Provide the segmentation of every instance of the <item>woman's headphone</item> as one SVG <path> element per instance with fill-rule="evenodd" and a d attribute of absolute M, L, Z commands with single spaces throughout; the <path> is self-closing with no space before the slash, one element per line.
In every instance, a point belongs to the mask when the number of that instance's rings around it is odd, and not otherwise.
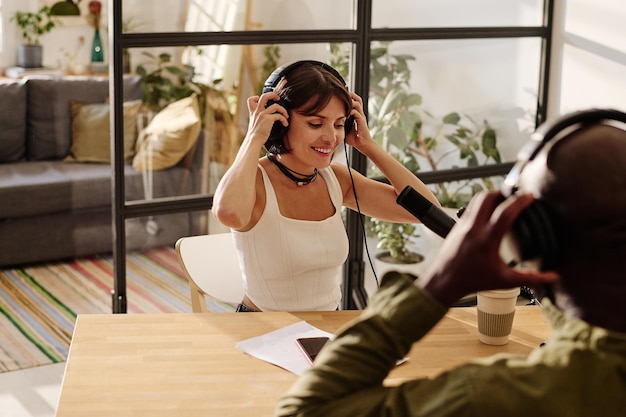
<path fill-rule="evenodd" d="M 286 66 L 282 66 L 273 71 L 264 83 L 262 93 L 274 91 L 281 80 L 296 69 L 304 65 L 309 65 L 318 66 L 327 71 L 348 88 L 347 84 L 339 72 L 332 67 L 322 62 L 313 60 L 298 61 Z M 289 129 L 280 122 L 276 121 L 272 128 L 266 144 L 266 149 L 270 150 L 272 143 L 280 142 Z M 346 135 L 350 132 L 354 124 L 354 117 L 349 117 L 346 121 L 344 126 Z M 282 98 L 277 101 L 272 100 L 267 103 L 267 107 L 273 104 L 278 103 L 288 111 L 290 110 L 288 105 Z"/>
<path fill-rule="evenodd" d="M 504 197 L 512 196 L 517 192 L 521 173 L 527 164 L 531 161 L 548 145 L 553 146 L 562 139 L 569 136 L 576 131 L 595 124 L 604 124 L 614 121 L 626 124 L 626 113 L 610 109 L 594 109 L 576 112 L 561 117 L 552 122 L 547 122 L 541 125 L 531 137 L 531 141 L 520 150 L 517 157 L 517 161 L 505 179 L 501 188 Z M 557 265 L 560 259 L 561 251 L 559 244 L 563 232 L 560 226 L 560 220 L 547 206 L 544 202 L 538 199 L 522 212 L 513 225 L 512 233 L 518 248 L 520 260 L 540 259 L 542 270 L 552 269 Z"/>

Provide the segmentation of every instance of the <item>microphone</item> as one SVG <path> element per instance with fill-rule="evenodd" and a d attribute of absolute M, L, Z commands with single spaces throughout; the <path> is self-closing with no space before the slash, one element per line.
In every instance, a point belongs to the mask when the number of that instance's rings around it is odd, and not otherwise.
<path fill-rule="evenodd" d="M 453 218 L 449 216 L 442 210 L 416 191 L 410 186 L 406 186 L 398 196 L 396 202 L 402 206 L 424 224 L 428 228 L 441 237 L 445 238 L 456 222 Z"/>

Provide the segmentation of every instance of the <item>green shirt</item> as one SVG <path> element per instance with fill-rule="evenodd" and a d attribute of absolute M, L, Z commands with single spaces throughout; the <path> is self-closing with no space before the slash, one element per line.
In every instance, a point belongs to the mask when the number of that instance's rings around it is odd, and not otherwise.
<path fill-rule="evenodd" d="M 448 371 L 434 378 L 415 379 L 394 387 L 383 387 L 384 380 L 397 361 L 408 353 L 413 343 L 420 340 L 446 314 L 446 309 L 427 293 L 415 286 L 407 276 L 396 273 L 386 275 L 379 290 L 359 319 L 339 332 L 336 339 L 326 345 L 311 369 L 303 374 L 279 402 L 276 416 L 312 416 L 335 417 L 362 416 L 427 416 L 431 417 L 458 416 L 496 417 L 559 416 L 626 417 L 626 334 L 610 332 L 563 314 L 548 302 L 544 306 L 544 311 L 555 332 L 545 345 L 532 351 L 528 357 L 501 354 L 473 361 Z"/>

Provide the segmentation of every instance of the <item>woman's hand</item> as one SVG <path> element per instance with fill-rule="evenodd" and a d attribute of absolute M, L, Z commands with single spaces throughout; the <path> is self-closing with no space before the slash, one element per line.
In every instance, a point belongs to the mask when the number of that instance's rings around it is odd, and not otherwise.
<path fill-rule="evenodd" d="M 370 144 L 376 144 L 370 134 L 365 114 L 363 108 L 363 103 L 362 98 L 355 93 L 350 92 L 350 96 L 352 97 L 353 104 L 353 108 L 349 116 L 354 116 L 355 124 L 354 128 L 350 130 L 345 139 L 347 144 L 361 150 L 366 146 Z"/>
<path fill-rule="evenodd" d="M 275 122 L 278 121 L 286 127 L 289 125 L 288 119 L 289 117 L 288 111 L 277 102 L 280 98 L 275 92 L 269 92 L 258 96 L 253 96 L 248 98 L 247 103 L 250 117 L 247 135 L 252 140 L 258 140 L 263 144 L 268 138 Z M 274 103 L 269 102 L 274 101 Z"/>

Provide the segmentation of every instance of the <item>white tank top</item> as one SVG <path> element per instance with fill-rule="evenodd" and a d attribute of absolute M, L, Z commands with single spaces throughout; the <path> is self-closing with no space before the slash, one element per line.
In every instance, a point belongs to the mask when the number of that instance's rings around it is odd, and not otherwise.
<path fill-rule="evenodd" d="M 334 215 L 321 221 L 298 220 L 285 217 L 280 213 L 275 193 L 268 176 L 260 165 L 266 192 L 266 201 L 264 210 L 258 222 L 251 230 L 244 232 L 232 230 L 234 240 L 237 250 L 246 293 L 252 302 L 263 311 L 295 311 L 336 310 L 341 300 L 342 268 L 348 254 L 349 244 L 341 214 L 343 200 L 341 188 L 332 168 L 328 167 L 319 171 L 326 183 L 331 200 L 335 208 Z"/>

